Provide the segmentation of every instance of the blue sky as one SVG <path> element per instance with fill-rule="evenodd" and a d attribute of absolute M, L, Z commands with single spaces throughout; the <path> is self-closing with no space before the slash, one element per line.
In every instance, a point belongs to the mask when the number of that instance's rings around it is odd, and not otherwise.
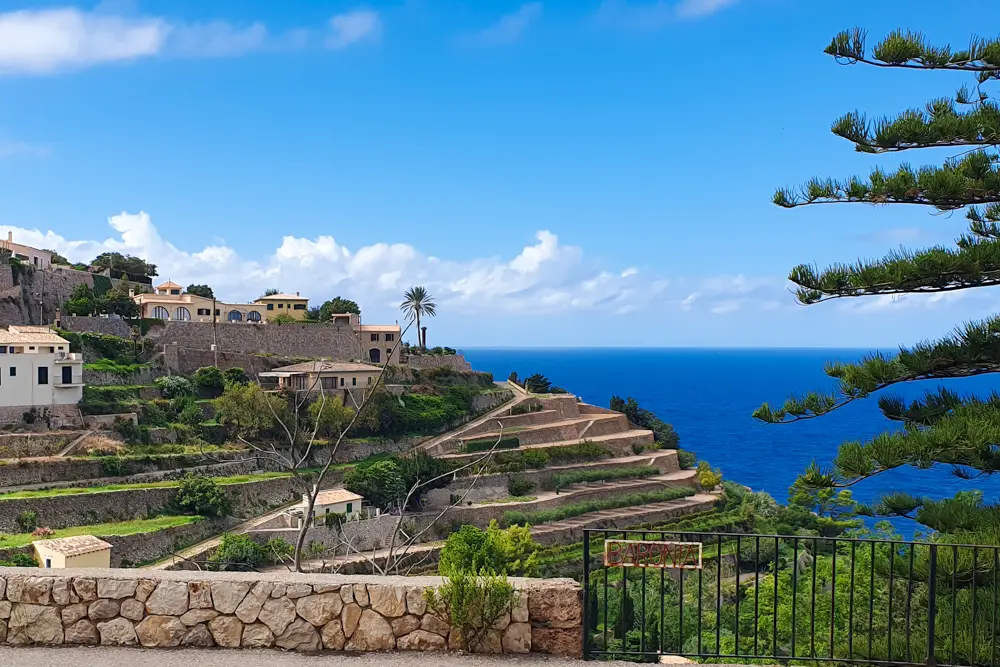
<path fill-rule="evenodd" d="M 148 256 L 173 281 L 211 283 L 222 299 L 252 298 L 267 286 L 303 293 L 318 301 L 338 294 L 359 300 L 368 321 L 395 319 L 398 296 L 410 284 L 426 284 L 441 304 L 428 341 L 459 346 L 726 345 L 881 346 L 946 334 L 959 321 L 993 313 L 987 294 L 955 293 L 946 298 L 871 299 L 802 308 L 794 303 L 784 278 L 795 263 L 850 261 L 897 247 L 950 242 L 965 227 L 962 216 L 933 216 L 930 211 L 827 207 L 783 212 L 769 203 L 773 190 L 818 175 L 844 176 L 897 160 L 859 155 L 827 129 L 839 115 L 859 108 L 873 115 L 888 114 L 952 92 L 966 80 L 959 75 L 841 67 L 821 52 L 835 31 L 860 24 L 875 36 L 899 26 L 925 30 L 934 41 L 964 44 L 974 26 L 996 25 L 1000 7 L 984 1 L 949 6 L 921 0 L 747 0 L 405 1 L 392 3 L 145 0 L 78 5 L 0 1 L 0 228 L 83 261 L 108 248 Z M 943 157 L 926 153 L 905 156 L 918 163 Z"/>

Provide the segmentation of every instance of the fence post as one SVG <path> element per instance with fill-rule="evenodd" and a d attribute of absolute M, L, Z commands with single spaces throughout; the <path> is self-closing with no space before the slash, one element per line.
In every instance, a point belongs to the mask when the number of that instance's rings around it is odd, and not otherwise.
<path fill-rule="evenodd" d="M 587 528 L 583 530 L 583 588 L 582 611 L 582 656 L 584 660 L 589 659 L 590 648 L 589 633 L 589 625 L 591 621 L 589 617 L 590 583 L 589 584 L 590 564 L 590 536 Z"/>
<path fill-rule="evenodd" d="M 936 587 L 937 569 L 937 545 L 932 542 L 929 546 L 929 556 L 930 560 L 929 567 L 928 612 L 928 628 L 927 632 L 928 654 L 926 664 L 930 667 L 935 667 L 937 664 L 935 653 Z"/>

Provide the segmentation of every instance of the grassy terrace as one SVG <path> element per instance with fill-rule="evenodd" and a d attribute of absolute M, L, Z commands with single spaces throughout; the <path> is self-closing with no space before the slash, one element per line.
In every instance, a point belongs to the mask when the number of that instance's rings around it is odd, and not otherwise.
<path fill-rule="evenodd" d="M 95 487 L 57 488 L 43 490 L 23 491 L 0 494 L 0 501 L 21 499 L 42 498 L 97 493 L 119 491 L 177 487 L 180 483 L 178 479 L 169 481 L 129 484 L 115 484 Z M 278 478 L 291 477 L 291 473 L 282 473 L 272 472 L 258 474 L 211 478 L 217 485 L 229 485 L 261 481 Z"/>
<path fill-rule="evenodd" d="M 513 511 L 505 511 L 503 521 L 505 525 L 537 525 L 554 522 L 598 511 L 623 508 L 670 501 L 694 495 L 696 491 L 689 487 L 675 487 L 654 491 L 631 494 L 600 500 L 584 501 L 550 509 L 531 512 Z"/>
<path fill-rule="evenodd" d="M 53 538 L 71 537 L 80 535 L 109 536 L 121 536 L 155 532 L 161 530 L 187 525 L 204 520 L 199 516 L 161 516 L 155 518 L 116 523 L 109 523 L 84 526 L 78 526 L 55 530 Z M 27 546 L 38 539 L 29 533 L 17 534 L 8 534 L 0 533 L 0 548 L 15 548 Z"/>

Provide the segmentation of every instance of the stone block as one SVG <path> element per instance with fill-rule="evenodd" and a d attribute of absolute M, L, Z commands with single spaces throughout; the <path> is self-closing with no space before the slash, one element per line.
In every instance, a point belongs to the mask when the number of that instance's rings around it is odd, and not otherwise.
<path fill-rule="evenodd" d="M 251 584 L 246 582 L 239 582 L 217 581 L 213 580 L 211 583 L 211 592 L 215 610 L 223 614 L 233 614 L 246 595 L 250 591 Z"/>
<path fill-rule="evenodd" d="M 235 613 L 238 618 L 245 623 L 252 623 L 256 621 L 261 610 L 265 602 L 268 601 L 273 585 L 269 583 L 261 582 L 255 584 L 237 608 Z"/>
<path fill-rule="evenodd" d="M 77 577 L 73 581 L 73 589 L 81 601 L 86 602 L 92 601 L 97 599 L 97 585 L 94 579 Z"/>
<path fill-rule="evenodd" d="M 213 609 L 211 590 L 211 586 L 209 582 L 201 582 L 196 581 L 188 583 L 189 604 L 189 608 L 194 609 Z"/>
<path fill-rule="evenodd" d="M 549 628 L 581 628 L 582 608 L 580 587 L 565 585 L 558 585 L 543 588 L 539 586 L 532 588 L 528 597 L 528 610 L 531 621 L 534 625 L 543 625 Z"/>
<path fill-rule="evenodd" d="M 296 617 L 296 611 L 295 604 L 288 597 L 277 599 L 268 599 L 264 604 L 257 618 L 269 627 L 276 637 L 281 635 L 287 627 Z"/>
<path fill-rule="evenodd" d="M 324 625 L 321 631 L 321 639 L 325 648 L 333 650 L 342 650 L 346 641 L 340 619 L 337 618 Z"/>
<path fill-rule="evenodd" d="M 145 603 L 147 612 L 152 615 L 180 616 L 188 610 L 188 583 L 177 581 L 161 581 Z"/>
<path fill-rule="evenodd" d="M 62 644 L 64 640 L 64 632 L 60 614 L 57 608 L 48 606 L 20 603 L 15 603 L 12 607 L 10 618 L 7 624 L 7 642 L 11 644 Z"/>
<path fill-rule="evenodd" d="M 438 650 L 444 650 L 446 647 L 446 640 L 441 636 L 437 634 L 419 629 L 400 637 L 396 641 L 396 646 L 397 650 L 419 650 L 423 651 Z"/>
<path fill-rule="evenodd" d="M 136 645 L 138 641 L 132 621 L 119 617 L 102 623 L 97 623 L 97 629 L 100 635 L 100 643 L 103 645 Z"/>
<path fill-rule="evenodd" d="M 503 652 L 513 654 L 525 654 L 531 652 L 531 638 L 532 630 L 530 624 L 526 623 L 513 623 L 506 628 L 503 634 L 502 643 Z"/>
<path fill-rule="evenodd" d="M 135 594 L 138 583 L 137 579 L 102 579 L 97 580 L 97 598 L 119 599 L 131 597 Z"/>
<path fill-rule="evenodd" d="M 183 614 L 180 618 L 181 622 L 187 626 L 193 626 L 207 622 L 217 617 L 219 613 L 211 609 L 191 609 Z"/>
<path fill-rule="evenodd" d="M 397 637 L 408 634 L 420 628 L 420 619 L 412 615 L 407 615 L 393 619 L 390 624 L 394 634 Z"/>
<path fill-rule="evenodd" d="M 394 618 L 404 615 L 407 609 L 406 590 L 402 587 L 387 585 L 372 584 L 367 586 L 367 595 L 372 609 L 385 617 Z M 357 590 L 354 595 L 357 599 Z"/>
<path fill-rule="evenodd" d="M 136 626 L 135 631 L 139 642 L 145 647 L 174 647 L 179 645 L 188 631 L 186 626 L 177 618 L 172 616 L 150 615 Z"/>
<path fill-rule="evenodd" d="M 88 605 L 84 603 L 77 603 L 66 607 L 61 610 L 61 618 L 64 625 L 69 626 L 88 616 Z M 0 615 L 0 618 L 7 618 L 4 616 Z"/>
<path fill-rule="evenodd" d="M 353 584 L 354 601 L 361 607 L 367 607 L 369 604 L 369 597 L 366 586 L 365 584 Z"/>
<path fill-rule="evenodd" d="M 581 632 L 580 628 L 556 628 L 532 627 L 531 636 L 531 650 L 538 653 L 543 653 L 565 657 L 581 657 L 582 653 Z"/>
<path fill-rule="evenodd" d="M 357 604 L 352 603 L 343 607 L 341 615 L 341 620 L 344 634 L 349 639 L 356 629 L 361 617 L 362 610 Z"/>
<path fill-rule="evenodd" d="M 182 640 L 182 645 L 186 646 L 207 647 L 211 647 L 216 644 L 210 632 L 205 624 L 197 624 L 189 629 Z"/>
<path fill-rule="evenodd" d="M 243 629 L 243 623 L 238 619 L 231 616 L 219 616 L 209 621 L 207 625 L 215 643 L 219 646 L 227 648 L 238 648 L 241 644 Z M 213 598 L 215 591 L 214 586 L 213 589 Z"/>
<path fill-rule="evenodd" d="M 97 628 L 93 622 L 87 619 L 81 619 L 65 627 L 64 639 L 65 643 L 70 644 L 93 645 L 99 644 L 101 640 Z"/>
<path fill-rule="evenodd" d="M 290 623 L 282 634 L 275 639 L 275 644 L 283 649 L 307 652 L 318 651 L 322 646 L 320 634 L 312 624 L 301 618 L 297 618 Z"/>
<path fill-rule="evenodd" d="M 296 601 L 295 605 L 298 615 L 315 626 L 324 626 L 332 620 L 339 617 L 343 607 L 343 603 L 338 591 L 333 593 L 316 594 L 300 598 Z"/>
<path fill-rule="evenodd" d="M 137 600 L 131 598 L 122 601 L 120 611 L 121 616 L 133 621 L 142 621 L 145 614 L 145 608 L 143 604 Z"/>
<path fill-rule="evenodd" d="M 269 627 L 262 623 L 254 623 L 244 626 L 241 646 L 248 648 L 268 648 L 273 646 L 275 641 L 275 637 Z"/>
<path fill-rule="evenodd" d="M 51 600 L 51 588 L 53 579 L 48 577 L 20 576 L 15 576 L 8 579 L 6 594 L 9 601 L 19 603 L 38 605 L 48 605 Z"/>
<path fill-rule="evenodd" d="M 137 601 L 145 603 L 156 587 L 156 582 L 149 579 L 141 579 L 137 584 L 136 590 L 134 596 Z"/>
<path fill-rule="evenodd" d="M 91 620 L 98 621 L 110 620 L 119 615 L 121 603 L 117 600 L 107 599 L 99 599 L 90 604 L 88 610 L 88 615 Z"/>
<path fill-rule="evenodd" d="M 388 621 L 376 612 L 370 609 L 365 609 L 362 613 L 356 629 L 351 635 L 344 648 L 349 651 L 381 651 L 390 650 L 395 647 L 395 636 Z"/>

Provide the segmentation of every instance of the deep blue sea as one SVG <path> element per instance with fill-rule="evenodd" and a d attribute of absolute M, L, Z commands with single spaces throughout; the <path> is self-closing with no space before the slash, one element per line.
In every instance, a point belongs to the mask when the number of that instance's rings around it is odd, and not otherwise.
<path fill-rule="evenodd" d="M 676 429 L 683 448 L 691 450 L 723 471 L 724 477 L 773 495 L 780 503 L 786 500 L 788 487 L 812 460 L 827 464 L 842 441 L 871 438 L 883 430 L 897 428 L 880 414 L 875 397 L 853 403 L 821 418 L 780 425 L 762 424 L 751 418 L 752 411 L 764 401 L 779 407 L 790 393 L 832 389 L 836 383 L 823 372 L 826 361 L 855 361 L 869 350 L 851 349 L 700 349 L 678 348 L 642 349 L 464 349 L 465 355 L 476 370 L 492 372 L 497 379 L 504 379 L 514 370 L 523 378 L 536 371 L 587 402 L 607 408 L 611 395 L 631 396 Z M 953 495 L 957 490 L 982 488 L 988 499 L 1000 496 L 1000 478 L 968 482 L 953 476 L 947 468 L 920 470 L 909 468 L 888 472 L 857 485 L 853 490 L 856 499 L 867 503 L 886 491 L 901 490 L 934 498 Z M 997 388 L 997 380 L 988 376 L 940 383 L 962 393 L 986 393 Z M 918 397 L 936 384 L 924 381 L 891 390 L 909 399 Z M 901 531 L 908 532 L 905 522 L 894 522 Z"/>

